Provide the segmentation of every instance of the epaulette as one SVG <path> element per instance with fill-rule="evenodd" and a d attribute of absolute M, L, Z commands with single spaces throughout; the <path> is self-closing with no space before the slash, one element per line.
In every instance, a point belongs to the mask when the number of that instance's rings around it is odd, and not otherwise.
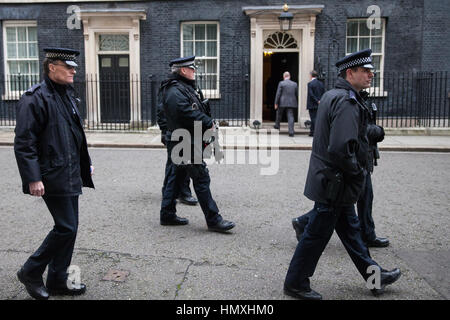
<path fill-rule="evenodd" d="M 34 85 L 25 92 L 28 95 L 30 95 L 34 93 L 41 85 L 41 83 L 36 84 Z"/>
<path fill-rule="evenodd" d="M 349 94 L 349 99 L 355 101 L 353 102 L 358 103 L 358 101 L 356 95 L 352 90 L 348 90 Z"/>

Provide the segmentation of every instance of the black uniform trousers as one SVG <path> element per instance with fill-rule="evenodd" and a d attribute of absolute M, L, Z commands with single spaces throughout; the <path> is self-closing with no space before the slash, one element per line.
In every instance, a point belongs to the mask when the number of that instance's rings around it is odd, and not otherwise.
<path fill-rule="evenodd" d="M 70 265 L 74 248 L 78 227 L 78 200 L 79 196 L 50 196 L 44 195 L 43 198 L 54 220 L 54 226 L 38 249 L 25 263 L 23 267 L 25 274 L 32 279 L 41 279 L 47 265 L 48 265 L 47 285 L 55 286 L 65 284 L 67 279 L 67 269 Z"/>
<path fill-rule="evenodd" d="M 369 242 L 375 240 L 376 237 L 374 221 L 372 215 L 372 207 L 374 195 L 373 194 L 373 190 L 371 178 L 371 174 L 367 174 L 366 179 L 365 186 L 361 195 L 357 202 L 357 212 L 361 228 L 361 235 L 364 242 Z M 298 217 L 298 221 L 305 229 L 313 213 L 314 209 L 313 209 L 302 216 Z"/>
<path fill-rule="evenodd" d="M 375 229 L 375 225 L 372 216 L 372 207 L 374 195 L 373 194 L 373 190 L 370 172 L 366 177 L 366 182 L 365 187 L 357 203 L 357 211 L 361 226 L 362 237 L 365 242 L 369 242 L 375 240 L 376 236 Z"/>
<path fill-rule="evenodd" d="M 166 185 L 163 191 L 163 197 L 161 205 L 160 218 L 162 220 L 172 220 L 176 215 L 176 196 L 179 192 L 181 182 L 185 180 L 186 175 L 192 179 L 195 192 L 202 210 L 206 218 L 207 225 L 214 225 L 223 220 L 222 219 L 219 210 L 212 196 L 210 189 L 210 178 L 208 170 L 205 163 L 200 164 L 176 165 L 172 163 L 170 167 Z"/>
<path fill-rule="evenodd" d="M 365 280 L 371 275 L 367 273 L 367 268 L 372 265 L 379 266 L 371 257 L 368 249 L 361 238 L 360 225 L 354 206 L 336 207 L 332 207 L 326 204 L 316 203 L 312 212 L 310 215 L 310 219 L 302 236 L 298 243 L 287 273 L 285 283 L 290 286 L 299 289 L 310 289 L 310 283 L 309 278 L 313 275 L 319 259 L 335 229 L 340 239 L 356 267 Z"/>
<path fill-rule="evenodd" d="M 180 179 L 176 179 L 180 184 L 178 194 L 175 194 L 176 198 L 183 197 L 191 197 L 192 195 L 190 188 L 190 178 L 186 171 L 181 168 L 176 172 L 180 175 Z M 171 169 L 171 168 L 174 164 L 172 162 L 169 153 L 168 156 L 166 163 L 165 172 L 165 177 L 164 179 L 162 192 L 164 193 L 164 189 L 166 188 L 167 182 L 169 178 L 169 175 L 174 173 L 176 171 Z"/>

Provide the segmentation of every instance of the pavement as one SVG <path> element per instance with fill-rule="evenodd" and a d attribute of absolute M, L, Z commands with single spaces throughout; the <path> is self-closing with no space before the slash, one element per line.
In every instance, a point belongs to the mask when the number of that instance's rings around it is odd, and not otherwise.
<path fill-rule="evenodd" d="M 289 137 L 287 133 L 287 128 L 283 125 L 280 131 L 274 129 L 264 128 L 258 130 L 247 127 L 224 127 L 220 128 L 220 144 L 224 149 L 233 148 L 231 149 L 277 148 L 280 150 L 311 150 L 312 144 L 312 137 L 308 136 L 308 131 L 305 129 L 296 129 L 296 133 L 294 137 Z M 380 151 L 442 152 L 450 152 L 450 128 L 402 128 L 400 129 L 385 129 L 386 135 L 384 141 L 378 144 Z M 116 131 L 86 131 L 87 140 L 89 147 L 143 148 L 165 148 L 161 142 L 160 130 L 156 127 L 152 127 L 145 131 L 128 132 Z M 13 145 L 14 137 L 14 127 L 0 127 L 0 146 L 9 146 Z"/>

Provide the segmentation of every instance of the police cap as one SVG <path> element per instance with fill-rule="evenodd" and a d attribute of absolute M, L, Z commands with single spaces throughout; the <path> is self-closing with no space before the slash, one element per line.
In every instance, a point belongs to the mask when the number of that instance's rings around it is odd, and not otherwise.
<path fill-rule="evenodd" d="M 175 59 L 171 61 L 170 60 L 169 66 L 173 68 L 187 67 L 192 69 L 196 69 L 195 62 L 195 56 L 191 56 L 187 57 L 183 57 Z"/>
<path fill-rule="evenodd" d="M 348 55 L 338 61 L 337 60 L 336 67 L 337 67 L 339 72 L 340 72 L 349 68 L 361 66 L 361 67 L 370 69 L 374 69 L 374 66 L 372 64 L 372 56 L 371 58 L 372 50 L 370 49 L 365 49 Z"/>
<path fill-rule="evenodd" d="M 56 60 L 60 60 L 64 62 L 68 65 L 73 67 L 77 67 L 78 65 L 76 62 L 76 58 L 80 53 L 80 51 L 72 49 L 64 48 L 44 48 L 43 50 L 45 53 L 45 57 L 51 59 Z"/>

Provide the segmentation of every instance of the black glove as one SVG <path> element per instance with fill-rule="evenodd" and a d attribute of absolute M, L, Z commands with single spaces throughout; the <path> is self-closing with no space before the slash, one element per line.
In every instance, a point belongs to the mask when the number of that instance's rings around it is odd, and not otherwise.
<path fill-rule="evenodd" d="M 167 145 L 165 133 L 161 133 L 161 143 L 165 146 Z"/>

